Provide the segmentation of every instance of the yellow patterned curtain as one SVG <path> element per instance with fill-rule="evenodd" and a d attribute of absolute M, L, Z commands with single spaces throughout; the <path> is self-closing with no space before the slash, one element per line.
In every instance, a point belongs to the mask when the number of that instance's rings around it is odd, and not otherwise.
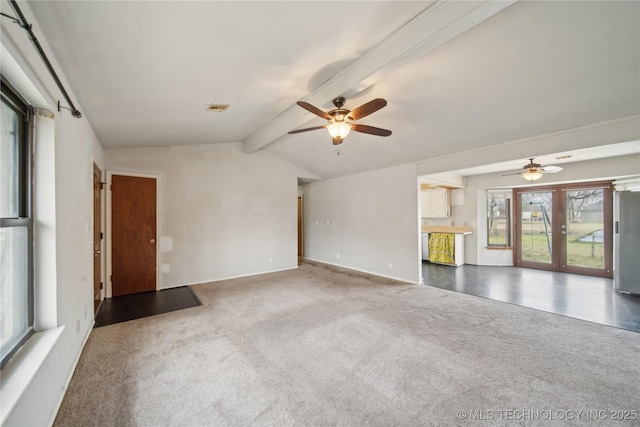
<path fill-rule="evenodd" d="M 450 263 L 454 263 L 454 234 L 450 233 L 430 233 L 429 238 L 429 260 L 433 262 Z"/>

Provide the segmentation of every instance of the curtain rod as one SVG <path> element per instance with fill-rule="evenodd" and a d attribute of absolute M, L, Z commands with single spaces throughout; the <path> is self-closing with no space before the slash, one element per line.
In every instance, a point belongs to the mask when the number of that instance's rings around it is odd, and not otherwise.
<path fill-rule="evenodd" d="M 48 70 L 70 107 L 71 108 L 62 107 L 58 101 L 58 112 L 62 108 L 70 109 L 72 117 L 78 118 L 82 118 L 82 113 L 78 110 L 76 108 L 54 69 L 38 40 L 32 30 L 32 25 L 28 23 L 20 8 L 15 0 L 9 0 L 12 7 L 18 16 L 18 18 L 11 17 L 3 13 L 2 16 L 8 17 L 10 18 L 27 32 L 31 41 L 35 47 L 38 53 Z"/>

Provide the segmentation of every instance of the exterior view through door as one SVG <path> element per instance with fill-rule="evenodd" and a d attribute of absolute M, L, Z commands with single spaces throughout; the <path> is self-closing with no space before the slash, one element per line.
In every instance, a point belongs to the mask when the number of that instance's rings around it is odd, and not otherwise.
<path fill-rule="evenodd" d="M 612 213 L 613 200 L 611 181 L 570 185 L 514 189 L 513 194 L 515 202 L 515 238 L 514 265 L 518 266 L 564 272 L 606 277 L 612 277 L 613 252 Z"/>
<path fill-rule="evenodd" d="M 117 296 L 157 290 L 156 289 L 156 179 L 142 177 L 119 175 L 113 174 L 111 180 L 111 216 L 112 296 Z"/>

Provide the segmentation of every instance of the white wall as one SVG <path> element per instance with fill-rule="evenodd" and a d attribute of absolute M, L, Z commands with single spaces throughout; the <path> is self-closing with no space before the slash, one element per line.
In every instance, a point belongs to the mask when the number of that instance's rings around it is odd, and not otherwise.
<path fill-rule="evenodd" d="M 166 288 L 297 267 L 297 201 L 298 189 L 297 178 L 308 174 L 266 152 L 243 154 L 240 143 L 163 148 L 106 150 L 107 167 L 110 171 L 142 173 L 158 175 L 160 179 L 159 237 L 161 273 L 159 279 L 159 287 Z"/>
<path fill-rule="evenodd" d="M 46 425 L 52 421 L 86 337 L 93 324 L 92 199 L 92 175 L 93 161 L 103 167 L 103 151 L 86 117 L 74 119 L 66 110 L 58 114 L 56 104 L 58 99 L 65 101 L 42 63 L 24 30 L 9 19 L 3 18 L 0 22 L 2 33 L 2 72 L 34 107 L 48 110 L 56 114 L 54 119 L 40 117 L 36 119 L 36 172 L 35 205 L 36 215 L 36 314 L 40 317 L 35 321 L 39 331 L 65 325 L 64 331 L 44 360 L 43 364 L 26 385 L 12 411 L 7 412 L 5 389 L 5 372 L 3 368 L 2 411 L 7 425 Z M 73 97 L 70 87 L 39 29 L 27 4 L 20 1 L 20 6 L 66 87 Z M 14 13 L 6 1 L 2 1 L 2 12 L 10 14 Z M 5 369 L 12 370 L 21 359 L 17 355 Z M 74 101 L 81 111 L 83 107 Z"/>
<path fill-rule="evenodd" d="M 494 188 L 510 188 L 531 186 L 519 176 L 503 176 L 499 173 L 473 176 L 466 178 L 465 198 L 463 206 L 459 206 L 453 211 L 454 215 L 450 220 L 461 226 L 465 223 L 474 228 L 474 234 L 465 237 L 465 262 L 470 264 L 483 265 L 512 265 L 513 257 L 511 250 L 493 250 L 486 249 L 486 190 Z M 534 185 L 539 186 L 585 181 L 612 180 L 616 178 L 640 174 L 640 155 L 630 155 L 603 159 L 563 164 L 563 170 L 555 174 L 546 174 Z"/>
<path fill-rule="evenodd" d="M 413 163 L 309 184 L 305 186 L 305 258 L 333 264 L 418 284 L 420 263 L 419 256 L 418 184 L 416 164 Z"/>

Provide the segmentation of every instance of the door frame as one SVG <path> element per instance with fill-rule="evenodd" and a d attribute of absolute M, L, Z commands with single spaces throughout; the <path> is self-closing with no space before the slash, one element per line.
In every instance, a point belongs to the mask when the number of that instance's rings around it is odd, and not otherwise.
<path fill-rule="evenodd" d="M 297 198 L 298 218 L 298 265 L 303 260 L 305 255 L 304 250 L 304 197 L 302 194 L 298 194 Z"/>
<path fill-rule="evenodd" d="M 512 192 L 513 212 L 512 229 L 513 261 L 513 265 L 517 267 L 538 269 L 552 271 L 559 271 L 559 256 L 558 252 L 559 244 L 559 233 L 555 231 L 559 228 L 559 219 L 556 211 L 558 204 L 559 191 L 558 186 L 552 185 L 547 186 L 523 187 L 513 188 Z M 551 221 L 551 246 L 554 250 L 549 263 L 530 261 L 519 261 L 518 259 L 521 254 L 521 234 L 518 229 L 521 227 L 522 218 L 520 193 L 547 193 L 551 193 L 552 202 Z"/>
<path fill-rule="evenodd" d="M 106 215 L 106 278 L 105 283 L 106 293 L 105 298 L 112 298 L 112 282 L 111 280 L 112 272 L 112 197 L 111 188 L 113 175 L 118 175 L 143 178 L 151 178 L 156 180 L 156 275 L 156 291 L 162 289 L 162 278 L 160 268 L 160 247 L 162 218 L 160 209 L 161 203 L 161 195 L 160 191 L 161 185 L 161 176 L 153 174 L 127 172 L 123 172 L 115 170 L 107 170 Z"/>
<path fill-rule="evenodd" d="M 530 268 L 569 273 L 611 278 L 613 277 L 613 183 L 609 181 L 592 181 L 570 184 L 553 184 L 542 186 L 514 188 L 512 197 L 514 213 L 512 236 L 513 236 L 513 265 L 517 267 Z M 566 206 L 564 201 L 565 191 L 584 189 L 599 188 L 604 189 L 603 198 L 609 198 L 608 210 L 605 204 L 603 213 L 604 239 L 604 268 L 600 271 L 587 267 L 562 265 L 562 261 L 566 259 L 566 246 L 561 244 L 561 237 L 558 231 L 560 223 L 565 221 L 560 219 L 566 217 Z M 558 253 L 552 257 L 550 264 L 527 261 L 517 261 L 521 250 L 520 235 L 517 229 L 521 223 L 521 202 L 518 193 L 527 193 L 530 192 L 552 192 L 552 205 L 553 205 L 551 225 L 552 231 L 552 246 Z"/>
<path fill-rule="evenodd" d="M 99 191 L 101 192 L 100 207 L 100 224 L 97 225 L 102 236 L 99 243 L 100 251 L 100 279 L 102 286 L 100 293 L 100 302 L 97 308 L 94 303 L 94 318 L 97 313 L 97 309 L 105 298 L 106 294 L 105 277 L 105 244 L 106 240 L 105 225 L 105 193 L 106 185 L 104 182 L 104 172 L 94 161 L 92 164 L 92 185 L 93 183 L 93 179 L 97 172 L 99 171 L 101 187 Z M 95 218 L 95 200 L 92 206 L 93 227 L 92 228 L 94 234 L 95 232 L 96 225 Z M 95 280 L 95 271 L 94 273 L 94 282 Z M 94 192 L 96 191 L 94 186 Z"/>

